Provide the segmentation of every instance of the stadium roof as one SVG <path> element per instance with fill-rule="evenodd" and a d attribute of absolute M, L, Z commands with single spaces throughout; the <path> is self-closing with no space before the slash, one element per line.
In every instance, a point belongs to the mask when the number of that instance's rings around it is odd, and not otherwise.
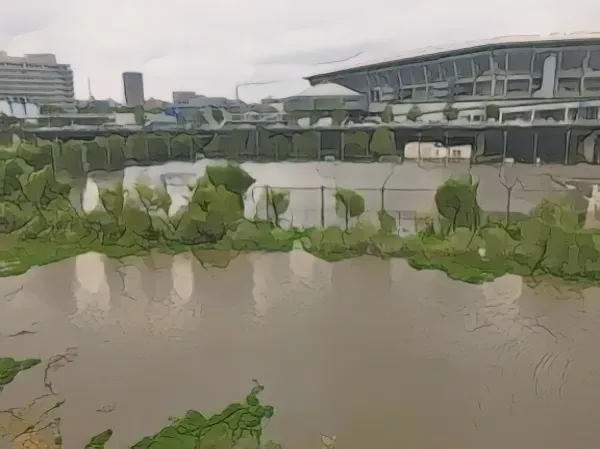
<path fill-rule="evenodd" d="M 482 40 L 469 41 L 440 46 L 434 46 L 378 59 L 369 59 L 368 55 L 360 54 L 340 64 L 335 64 L 336 68 L 328 72 L 323 72 L 304 77 L 309 81 L 314 78 L 350 72 L 368 68 L 373 69 L 384 68 L 400 62 L 413 63 L 453 55 L 459 53 L 478 51 L 484 51 L 488 49 L 544 44 L 553 46 L 562 45 L 566 43 L 600 41 L 600 32 L 574 32 L 570 33 L 555 33 L 548 35 L 523 35 L 505 36 Z"/>
<path fill-rule="evenodd" d="M 309 97 L 339 97 L 362 96 L 362 94 L 340 85 L 335 83 L 322 83 L 308 88 L 297 94 L 288 98 Z"/>

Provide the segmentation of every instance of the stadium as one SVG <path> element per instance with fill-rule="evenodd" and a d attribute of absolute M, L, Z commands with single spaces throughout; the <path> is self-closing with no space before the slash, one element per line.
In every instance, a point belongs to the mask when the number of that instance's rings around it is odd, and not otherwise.
<path fill-rule="evenodd" d="M 335 71 L 317 74 L 306 78 L 312 86 L 324 83 L 335 83 L 365 95 L 372 113 L 378 111 L 386 104 L 394 104 L 395 121 L 400 121 L 415 104 L 421 112 L 421 121 L 443 121 L 442 110 L 450 103 L 458 112 L 458 118 L 474 122 L 486 120 L 486 106 L 492 104 L 498 107 L 499 115 L 491 118 L 502 122 L 547 120 L 566 123 L 581 120 L 597 120 L 600 103 L 600 33 L 572 33 L 546 36 L 512 36 L 426 49 L 387 59 L 356 64 L 356 57 Z"/>

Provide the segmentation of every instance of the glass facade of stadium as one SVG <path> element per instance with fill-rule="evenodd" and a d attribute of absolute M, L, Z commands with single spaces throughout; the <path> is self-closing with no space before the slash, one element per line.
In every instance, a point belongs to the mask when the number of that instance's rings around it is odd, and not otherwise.
<path fill-rule="evenodd" d="M 317 75 L 310 78 L 311 83 L 327 81 L 337 83 L 359 92 L 367 94 L 371 102 L 390 100 L 412 102 L 445 101 L 452 97 L 453 101 L 546 98 L 576 99 L 585 98 L 600 98 L 600 41 L 595 45 L 566 42 L 561 46 L 545 46 L 539 42 L 528 47 L 523 45 L 480 51 L 467 49 L 445 57 L 434 55 L 387 63 L 387 67 L 376 66 L 353 69 L 328 75 Z"/>

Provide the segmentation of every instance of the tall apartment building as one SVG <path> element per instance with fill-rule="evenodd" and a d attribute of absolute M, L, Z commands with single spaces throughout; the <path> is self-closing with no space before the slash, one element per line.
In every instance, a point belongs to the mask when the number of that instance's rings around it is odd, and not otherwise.
<path fill-rule="evenodd" d="M 5 99 L 24 98 L 30 102 L 41 104 L 64 105 L 70 105 L 74 103 L 74 89 L 73 72 L 70 65 L 57 63 L 55 54 L 27 54 L 21 57 L 9 56 L 4 51 L 0 51 L 0 97 Z"/>
<path fill-rule="evenodd" d="M 144 106 L 144 91 L 143 74 L 138 72 L 123 72 L 123 84 L 124 88 L 125 102 L 128 107 L 140 106 Z"/>

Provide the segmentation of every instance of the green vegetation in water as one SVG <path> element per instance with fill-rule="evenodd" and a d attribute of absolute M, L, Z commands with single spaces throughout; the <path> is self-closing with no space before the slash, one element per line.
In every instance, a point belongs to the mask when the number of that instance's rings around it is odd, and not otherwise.
<path fill-rule="evenodd" d="M 16 360 L 13 358 L 0 358 L 0 390 L 5 386 L 11 383 L 16 377 L 19 372 L 32 368 L 40 363 L 40 359 L 34 359 Z"/>
<path fill-rule="evenodd" d="M 206 417 L 198 411 L 188 410 L 182 418 L 170 418 L 171 423 L 154 435 L 145 437 L 130 448 L 133 449 L 183 449 L 212 448 L 275 449 L 281 449 L 279 445 L 271 441 L 263 442 L 262 437 L 266 421 L 272 417 L 275 411 L 273 407 L 268 405 L 261 405 L 258 396 L 264 386 L 257 384 L 243 402 L 230 404 L 222 412 Z M 103 449 L 114 433 L 109 429 L 93 437 L 85 447 L 87 449 Z"/>
<path fill-rule="evenodd" d="M 146 185 L 137 185 L 126 192 L 122 185 L 99 191 L 99 208 L 86 214 L 75 209 L 70 201 L 71 183 L 52 163 L 52 156 L 42 147 L 21 143 L 16 149 L 0 153 L 0 275 L 5 276 L 23 273 L 33 266 L 46 264 L 91 251 L 117 258 L 146 253 L 153 250 L 170 254 L 190 250 L 204 266 L 224 267 L 242 251 L 290 251 L 298 246 L 318 257 L 331 261 L 366 255 L 381 257 L 404 257 L 416 269 L 440 269 L 455 279 L 478 283 L 509 273 L 532 277 L 550 275 L 573 281 L 597 283 L 600 279 L 600 232 L 581 228 L 581 215 L 574 213 L 572 201 L 562 198 L 544 200 L 526 217 L 511 222 L 510 201 L 503 219 L 494 221 L 480 207 L 477 201 L 478 183 L 471 179 L 450 179 L 438 188 L 435 198 L 438 213 L 418 235 L 400 236 L 396 227 L 396 220 L 384 210 L 379 211 L 379 224 L 363 220 L 365 201 L 357 192 L 339 188 L 333 194 L 338 215 L 345 220 L 345 227 L 282 228 L 281 221 L 290 204 L 289 190 L 266 188 L 258 203 L 266 206 L 266 219 L 244 219 L 244 197 L 255 180 L 237 165 L 208 166 L 205 175 L 190 187 L 190 203 L 173 216 L 169 216 L 170 198 L 165 189 L 153 189 Z"/>

